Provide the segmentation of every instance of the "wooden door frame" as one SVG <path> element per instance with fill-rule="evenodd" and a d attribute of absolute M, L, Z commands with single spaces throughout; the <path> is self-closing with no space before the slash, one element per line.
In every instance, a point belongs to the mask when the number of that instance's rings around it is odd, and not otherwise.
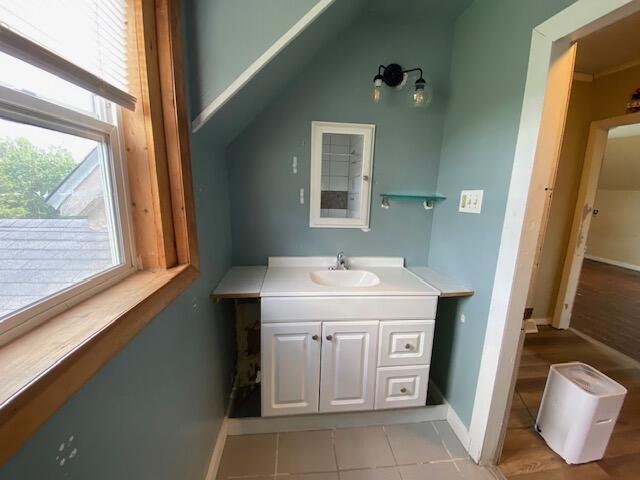
<path fill-rule="evenodd" d="M 640 11 L 640 0 L 579 0 L 533 30 L 528 69 L 519 129 L 494 280 L 484 343 L 470 428 L 468 450 L 473 459 L 481 463 L 493 463 L 499 452 L 502 425 L 508 405 L 511 380 L 516 367 L 521 324 L 532 273 L 536 247 L 543 221 L 544 209 L 544 189 L 551 174 L 551 164 L 535 156 L 538 148 L 557 137 L 558 131 L 547 132 L 540 127 L 550 120 L 548 112 L 543 112 L 551 66 L 554 59 L 570 48 L 572 42 L 630 15 Z"/>
<path fill-rule="evenodd" d="M 560 286 L 554 310 L 552 325 L 556 328 L 563 329 L 569 328 L 571 316 L 576 294 L 581 270 L 587 246 L 587 241 L 598 184 L 610 129 L 621 126 L 640 123 L 640 112 L 608 118 L 591 122 L 584 163 L 569 241 L 564 262 Z"/>

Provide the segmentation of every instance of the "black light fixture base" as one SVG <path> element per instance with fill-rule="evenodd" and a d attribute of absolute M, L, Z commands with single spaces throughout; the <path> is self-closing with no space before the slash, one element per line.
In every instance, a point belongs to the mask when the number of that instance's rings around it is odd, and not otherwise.
<path fill-rule="evenodd" d="M 385 67 L 382 73 L 384 83 L 391 87 L 395 87 L 399 85 L 403 82 L 404 78 L 404 71 L 402 67 L 398 64 L 392 63 Z"/>

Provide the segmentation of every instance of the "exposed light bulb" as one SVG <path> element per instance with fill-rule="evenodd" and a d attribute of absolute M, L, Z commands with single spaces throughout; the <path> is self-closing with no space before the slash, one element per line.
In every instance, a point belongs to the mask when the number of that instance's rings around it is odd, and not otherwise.
<path fill-rule="evenodd" d="M 424 90 L 415 90 L 413 94 L 413 99 L 414 103 L 417 107 L 421 106 L 424 102 Z"/>
<path fill-rule="evenodd" d="M 376 85 L 374 88 L 373 97 L 374 104 L 375 103 L 379 103 L 381 99 L 381 86 Z"/>
<path fill-rule="evenodd" d="M 432 102 L 433 93 L 431 85 L 426 82 L 423 78 L 419 78 L 415 83 L 415 89 L 412 93 L 412 105 L 417 108 L 423 108 L 428 106 Z"/>
<path fill-rule="evenodd" d="M 382 93 L 382 86 L 383 80 L 382 76 L 378 74 L 374 78 L 374 84 L 373 99 L 374 103 L 379 103 L 381 99 Z"/>

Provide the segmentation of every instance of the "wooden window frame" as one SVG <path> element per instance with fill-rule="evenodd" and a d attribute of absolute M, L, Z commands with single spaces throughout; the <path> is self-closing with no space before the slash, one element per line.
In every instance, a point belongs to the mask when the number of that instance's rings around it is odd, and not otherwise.
<path fill-rule="evenodd" d="M 129 207 L 135 240 L 137 261 L 141 269 L 116 284 L 73 306 L 0 348 L 0 465 L 10 458 L 31 435 L 86 382 L 162 310 L 199 276 L 199 262 L 192 183 L 182 48 L 179 0 L 128 0 L 129 20 L 130 67 L 132 90 L 138 100 L 135 111 L 122 110 L 122 127 L 130 192 Z"/>
<path fill-rule="evenodd" d="M 102 192 L 109 200 L 109 208 L 105 207 L 105 212 L 111 225 L 109 246 L 118 250 L 117 262 L 83 279 L 40 299 L 34 303 L 18 309 L 2 319 L 0 326 L 0 347 L 61 312 L 115 283 L 134 272 L 132 230 L 128 209 L 128 195 L 119 121 L 113 123 L 114 117 L 119 117 L 117 110 L 103 100 L 96 105 L 99 112 L 95 116 L 60 105 L 51 100 L 39 98 L 10 87 L 0 86 L 0 113 L 3 120 L 27 124 L 57 132 L 95 141 L 99 145 L 101 169 L 106 179 L 102 185 Z"/>

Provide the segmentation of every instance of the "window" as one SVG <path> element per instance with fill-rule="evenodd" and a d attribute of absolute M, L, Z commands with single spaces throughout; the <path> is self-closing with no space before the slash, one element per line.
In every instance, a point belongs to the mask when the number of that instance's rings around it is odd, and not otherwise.
<path fill-rule="evenodd" d="M 65 10 L 57 7 L 47 14 L 49 2 L 34 0 L 16 2 L 0 1 L 3 23 L 0 28 L 0 86 L 0 336 L 0 343 L 29 327 L 122 278 L 134 270 L 132 246 L 128 216 L 125 172 L 119 127 L 120 107 L 114 101 L 130 106 L 131 99 L 126 90 L 124 33 L 124 15 L 117 0 L 93 0 L 91 8 L 74 9 L 74 22 L 84 22 L 82 49 L 78 45 L 79 39 L 68 33 L 68 21 L 55 21 Z M 110 26 L 111 49 L 100 47 L 99 42 L 105 34 L 94 26 Z M 67 57 L 59 58 L 50 53 L 59 51 Z M 97 60 L 90 55 L 96 50 L 101 54 Z M 111 63 L 118 68 L 103 67 Z"/>
<path fill-rule="evenodd" d="M 85 228 L 95 229 L 76 233 L 76 241 L 95 248 L 76 249 L 73 258 L 91 256 L 96 260 L 70 279 L 59 274 L 57 291 L 3 316 L 0 322 L 0 343 L 11 342 L 0 347 L 0 464 L 4 462 L 75 392 L 147 324 L 200 275 L 188 137 L 189 121 L 186 109 L 179 0 L 0 0 L 0 54 L 12 66 L 0 65 L 0 119 L 14 141 L 20 128 L 38 148 L 30 148 L 35 164 L 63 148 L 69 151 L 55 160 L 65 173 L 72 166 L 65 189 L 62 180 L 53 189 L 50 175 L 36 189 L 29 207 L 17 212 L 42 212 L 62 221 L 85 220 Z M 73 40 L 89 44 L 88 34 L 99 38 L 82 58 L 75 56 Z M 114 64 L 128 68 L 108 72 L 114 63 L 95 61 L 101 58 L 129 58 Z M 17 335 L 44 318 L 55 317 L 24 335 Z M 97 28 L 77 28 L 82 19 L 75 15 L 91 7 L 83 25 Z M 27 218 L 32 227 L 51 218 Z M 123 24 L 131 47 L 122 48 Z M 125 198 L 124 170 L 132 187 Z M 13 209 L 22 190 L 13 186 Z M 21 277 L 33 282 L 42 277 L 32 274 Z M 0 246 L 0 264 L 8 256 Z M 50 44 L 49 40 L 63 34 L 68 36 Z M 93 235 L 104 243 L 88 243 Z M 84 163 L 87 156 L 96 146 L 95 154 Z M 89 169 L 93 175 L 79 182 Z M 18 179 L 34 178 L 12 173 Z M 140 271 L 133 271 L 131 257 Z M 97 54 L 88 62 L 86 54 Z M 26 27 L 40 22 L 35 30 Z M 37 9 L 38 15 L 24 14 Z M 102 252 L 100 258 L 89 250 Z"/>

